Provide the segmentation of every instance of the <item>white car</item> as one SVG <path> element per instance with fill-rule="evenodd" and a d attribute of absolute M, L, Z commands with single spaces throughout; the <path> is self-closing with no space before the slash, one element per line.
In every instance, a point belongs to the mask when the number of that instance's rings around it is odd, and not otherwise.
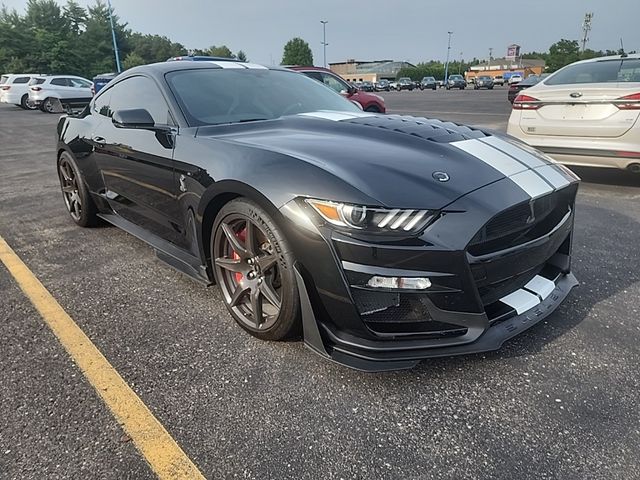
<path fill-rule="evenodd" d="M 576 62 L 557 71 L 536 85 L 520 93 L 515 99 L 507 130 L 509 134 L 548 154 L 559 162 L 570 165 L 605 167 L 625 169 L 640 173 L 640 59 L 640 53 L 626 56 L 610 56 Z"/>
<path fill-rule="evenodd" d="M 0 103 L 14 104 L 25 109 L 33 109 L 37 107 L 29 102 L 29 90 L 28 83 L 34 76 L 34 74 L 8 74 L 0 76 Z"/>
<path fill-rule="evenodd" d="M 91 100 L 93 95 L 92 90 L 93 83 L 85 78 L 69 75 L 58 75 L 54 76 L 35 77 L 29 83 L 29 99 L 44 112 L 52 113 L 59 110 L 59 103 L 64 107 L 85 107 Z"/>
<path fill-rule="evenodd" d="M 521 82 L 522 80 L 523 82 L 523 78 L 521 75 L 517 74 L 509 77 L 508 82 L 509 85 Z"/>

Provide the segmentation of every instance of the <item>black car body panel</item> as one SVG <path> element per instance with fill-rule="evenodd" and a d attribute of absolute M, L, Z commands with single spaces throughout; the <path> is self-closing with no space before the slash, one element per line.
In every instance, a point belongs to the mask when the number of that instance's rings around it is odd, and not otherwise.
<path fill-rule="evenodd" d="M 208 283 L 213 282 L 209 245 L 213 219 L 223 204 L 239 195 L 260 204 L 282 228 L 297 260 L 295 267 L 301 294 L 305 342 L 318 353 L 355 368 L 374 370 L 410 367 L 422 358 L 496 349 L 507 339 L 552 312 L 576 283 L 571 273 L 571 249 L 577 177 L 545 156 L 513 140 L 477 129 L 432 119 L 349 112 L 312 112 L 255 122 L 193 127 L 189 126 L 163 76 L 176 69 L 218 68 L 208 62 L 170 62 L 131 69 L 106 86 L 103 94 L 128 77 L 140 75 L 153 81 L 170 111 L 172 124 L 158 131 L 115 129 L 110 117 L 96 113 L 98 97 L 81 115 L 61 118 L 58 127 L 58 150 L 73 154 L 103 217 L 152 244 L 161 254 L 161 258 L 186 273 Z M 316 218 L 304 198 L 317 198 L 375 207 L 438 211 L 437 219 L 418 235 L 381 235 L 339 231 Z M 386 277 L 429 277 L 432 287 L 425 291 L 385 291 L 367 287 L 366 280 L 374 275 Z"/>

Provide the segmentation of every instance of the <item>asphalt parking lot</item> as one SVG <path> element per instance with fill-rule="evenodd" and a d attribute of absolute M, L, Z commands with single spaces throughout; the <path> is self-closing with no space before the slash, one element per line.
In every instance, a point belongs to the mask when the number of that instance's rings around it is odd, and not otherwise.
<path fill-rule="evenodd" d="M 165 266 L 144 243 L 113 227 L 81 229 L 72 224 L 64 208 L 55 171 L 55 127 L 57 116 L 0 105 L 0 234 L 87 335 L 207 478 L 342 478 L 346 479 L 501 478 L 621 479 L 640 478 L 640 270 L 640 177 L 617 171 L 575 170 L 584 180 L 578 197 L 573 269 L 581 283 L 558 310 L 544 322 L 512 340 L 495 353 L 424 361 L 414 370 L 381 374 L 363 374 L 322 360 L 298 342 L 270 343 L 251 338 L 231 321 L 216 287 L 206 288 Z M 154 478 L 148 464 L 0 262 L 0 477 L 13 479 L 60 478 Z M 504 130 L 509 111 L 505 88 L 488 91 L 383 92 L 390 112 L 441 118 Z"/>

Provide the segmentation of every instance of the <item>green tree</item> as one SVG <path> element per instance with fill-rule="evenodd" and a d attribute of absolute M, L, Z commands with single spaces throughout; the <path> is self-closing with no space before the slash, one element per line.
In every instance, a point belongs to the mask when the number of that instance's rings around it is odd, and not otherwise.
<path fill-rule="evenodd" d="M 131 52 L 125 58 L 122 65 L 125 70 L 127 69 L 146 64 L 145 59 L 135 52 Z"/>
<path fill-rule="evenodd" d="M 561 39 L 561 40 L 551 45 L 549 49 L 549 53 L 546 60 L 547 68 L 548 72 L 553 72 L 563 67 L 580 59 L 580 50 L 578 42 L 574 40 Z"/>
<path fill-rule="evenodd" d="M 248 60 L 244 51 L 243 50 L 239 50 L 236 55 L 236 58 L 241 61 L 243 62 L 247 62 Z"/>
<path fill-rule="evenodd" d="M 129 42 L 132 52 L 142 58 L 144 63 L 152 63 L 165 61 L 171 57 L 186 55 L 187 51 L 185 47 L 181 44 L 172 42 L 169 38 L 157 35 L 145 35 L 138 33 L 134 33 L 129 37 Z"/>
<path fill-rule="evenodd" d="M 295 37 L 287 42 L 284 47 L 283 57 L 281 64 L 284 65 L 292 65 L 313 66 L 313 55 L 308 43 L 299 37 Z"/>
<path fill-rule="evenodd" d="M 226 45 L 218 46 L 211 46 L 207 51 L 206 55 L 211 56 L 227 58 L 235 58 L 232 52 Z"/>

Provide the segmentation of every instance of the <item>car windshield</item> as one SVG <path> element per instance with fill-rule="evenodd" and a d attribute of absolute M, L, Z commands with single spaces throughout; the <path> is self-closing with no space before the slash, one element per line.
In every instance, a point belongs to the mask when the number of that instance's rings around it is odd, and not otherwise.
<path fill-rule="evenodd" d="M 179 70 L 166 74 L 166 79 L 190 125 L 197 126 L 273 119 L 286 115 L 325 110 L 359 112 L 358 107 L 324 85 L 301 74 L 290 71 L 259 69 L 196 69 L 194 70 Z"/>
<path fill-rule="evenodd" d="M 607 83 L 630 82 L 640 82 L 640 59 L 635 58 L 623 60 L 619 59 L 596 61 L 584 63 L 572 64 L 560 70 L 544 82 L 547 85 L 579 84 L 586 83 Z"/>
<path fill-rule="evenodd" d="M 486 76 L 482 76 L 477 79 L 484 81 L 488 81 L 492 79 L 491 78 Z"/>
<path fill-rule="evenodd" d="M 535 75 L 533 75 L 520 82 L 520 84 L 521 86 L 532 85 L 539 83 L 540 79 L 540 77 Z"/>
<path fill-rule="evenodd" d="M 449 78 L 453 80 L 461 80 L 462 78 L 462 76 L 460 75 L 450 75 Z"/>

